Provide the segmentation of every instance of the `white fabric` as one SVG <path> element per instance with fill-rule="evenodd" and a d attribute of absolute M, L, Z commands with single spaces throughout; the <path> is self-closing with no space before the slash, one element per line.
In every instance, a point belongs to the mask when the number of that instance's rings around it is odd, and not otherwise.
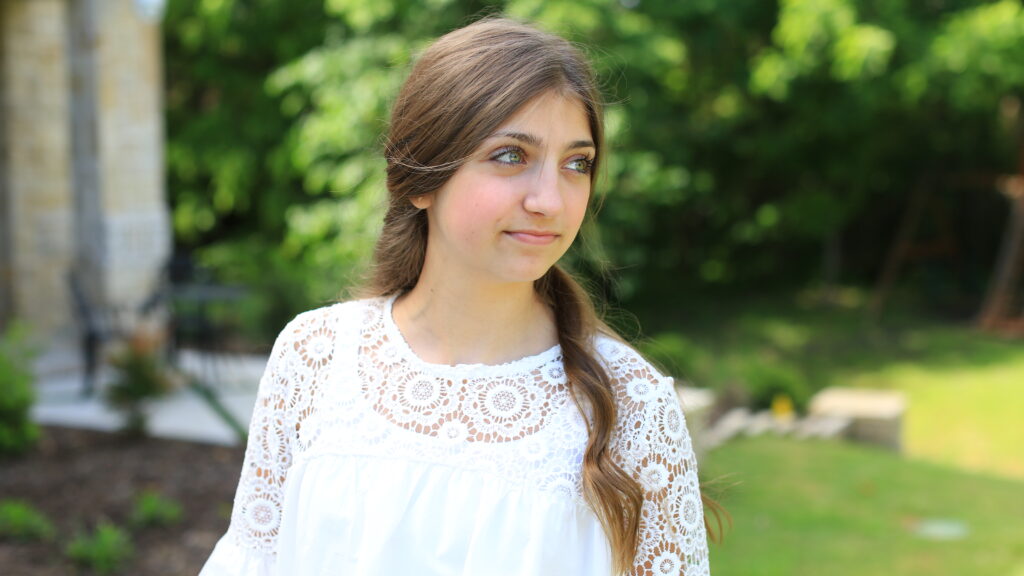
<path fill-rule="evenodd" d="M 609 547 L 600 523 L 582 496 L 581 466 L 587 439 L 586 424 L 568 392 L 559 346 L 509 364 L 448 366 L 426 363 L 415 356 L 392 321 L 391 298 L 354 301 L 303 313 L 290 322 L 276 342 L 261 383 L 229 529 L 217 545 L 200 576 L 342 575 L 349 576 L 422 575 L 612 575 Z M 633 574 L 704 576 L 710 572 L 695 458 L 672 381 L 659 374 L 629 347 L 603 335 L 595 345 L 613 380 L 621 416 L 610 447 L 617 463 L 638 478 L 645 491 L 639 550 Z"/>

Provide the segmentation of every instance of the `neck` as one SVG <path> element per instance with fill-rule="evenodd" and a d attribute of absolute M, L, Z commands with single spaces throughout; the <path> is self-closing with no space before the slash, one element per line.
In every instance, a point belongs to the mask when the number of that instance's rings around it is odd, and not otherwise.
<path fill-rule="evenodd" d="M 543 352 L 557 343 L 557 333 L 551 312 L 536 294 L 531 283 L 497 284 L 485 288 L 455 285 L 455 283 L 429 284 L 421 281 L 416 287 L 396 301 L 392 311 L 394 321 L 417 356 L 428 362 L 442 364 L 500 364 Z"/>

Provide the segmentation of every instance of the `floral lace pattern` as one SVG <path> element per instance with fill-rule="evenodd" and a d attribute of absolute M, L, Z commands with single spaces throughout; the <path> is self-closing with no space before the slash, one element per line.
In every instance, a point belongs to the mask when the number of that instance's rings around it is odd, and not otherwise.
<path fill-rule="evenodd" d="M 272 558 L 282 515 L 283 489 L 289 468 L 295 463 L 332 455 L 382 456 L 441 464 L 487 474 L 512 490 L 530 487 L 583 503 L 581 466 L 587 439 L 586 424 L 570 395 L 559 347 L 508 364 L 447 366 L 427 363 L 414 356 L 391 319 L 391 299 L 375 299 L 335 305 L 301 314 L 288 325 L 276 342 L 261 382 L 230 528 L 240 546 Z M 639 550 L 632 575 L 708 575 L 706 538 L 694 454 L 671 379 L 662 377 L 631 348 L 608 337 L 599 337 L 597 351 L 612 376 L 620 413 L 611 448 L 621 467 L 633 473 L 645 490 Z"/>
<path fill-rule="evenodd" d="M 687 430 L 684 416 L 670 379 L 661 376 L 630 347 L 606 337 L 598 343 L 597 350 L 612 376 L 619 407 L 619 421 L 612 444 L 621 465 L 638 479 L 645 492 L 640 528 L 641 534 L 633 574 L 640 575 L 704 575 L 709 573 L 707 544 L 695 453 Z"/>

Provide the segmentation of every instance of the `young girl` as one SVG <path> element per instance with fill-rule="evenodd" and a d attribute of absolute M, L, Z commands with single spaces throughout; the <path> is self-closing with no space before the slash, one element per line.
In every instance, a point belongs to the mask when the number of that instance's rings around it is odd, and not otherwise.
<path fill-rule="evenodd" d="M 511 20 L 486 19 L 441 37 L 418 60 L 394 104 L 386 153 L 389 203 L 367 298 L 303 313 L 288 324 L 276 342 L 261 384 L 230 525 L 201 575 L 526 575 L 708 574 L 708 550 L 694 454 L 673 384 L 599 321 L 585 293 L 556 263 L 570 246 L 584 217 L 603 149 L 601 105 L 592 74 L 583 56 L 567 41 Z"/>

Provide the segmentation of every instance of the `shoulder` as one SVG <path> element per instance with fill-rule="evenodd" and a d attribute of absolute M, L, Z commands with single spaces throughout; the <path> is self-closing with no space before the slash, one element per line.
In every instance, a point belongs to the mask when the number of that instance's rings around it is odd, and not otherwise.
<path fill-rule="evenodd" d="M 268 359 L 261 390 L 266 389 L 264 393 L 276 393 L 289 394 L 298 383 L 310 381 L 333 365 L 335 359 L 349 357 L 357 347 L 362 328 L 375 313 L 378 317 L 381 306 L 380 299 L 367 299 L 335 303 L 300 313 L 287 323 L 276 338 Z"/>
<path fill-rule="evenodd" d="M 629 344 L 610 336 L 600 334 L 595 343 L 595 348 L 609 375 L 619 411 L 618 421 L 620 440 L 643 439 L 643 443 L 662 441 L 677 444 L 683 441 L 687 434 L 684 415 L 673 378 L 662 373 Z M 652 434 L 653 429 L 661 430 L 659 434 Z"/>
<path fill-rule="evenodd" d="M 369 298 L 335 303 L 300 313 L 287 323 L 278 335 L 274 343 L 272 356 L 279 356 L 293 352 L 325 352 L 333 349 L 350 338 L 358 335 L 362 326 L 372 323 L 379 314 L 382 307 L 382 298 Z"/>
<path fill-rule="evenodd" d="M 662 373 L 649 362 L 634 348 L 621 340 L 606 334 L 599 334 L 595 339 L 594 347 L 597 355 L 607 371 L 620 403 L 624 401 L 642 404 L 666 396 L 675 397 L 673 378 Z"/>
<path fill-rule="evenodd" d="M 692 448 L 687 430 L 685 417 L 672 377 L 663 374 L 628 344 L 609 336 L 600 336 L 596 348 L 608 370 L 618 409 L 617 423 L 614 435 L 615 453 L 625 468 L 639 473 L 652 454 L 665 462 L 678 464 Z"/>

